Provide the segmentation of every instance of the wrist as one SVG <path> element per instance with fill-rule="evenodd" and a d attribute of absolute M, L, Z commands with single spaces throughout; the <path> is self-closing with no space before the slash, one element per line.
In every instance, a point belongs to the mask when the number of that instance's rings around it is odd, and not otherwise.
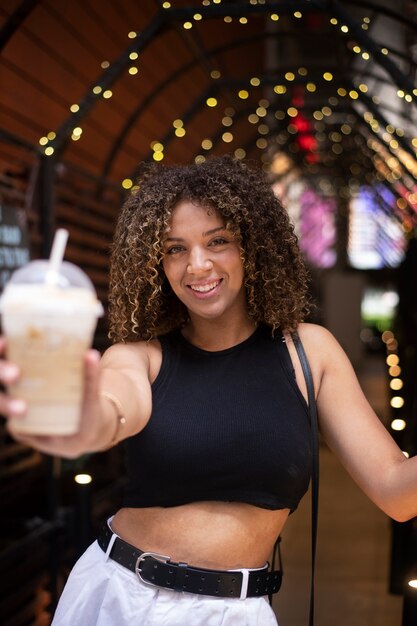
<path fill-rule="evenodd" d="M 109 392 L 100 392 L 100 402 L 107 407 L 110 406 L 110 409 L 106 408 L 107 413 L 111 411 L 111 425 L 109 428 L 111 435 L 110 441 L 100 449 L 106 450 L 114 446 L 124 438 L 125 432 L 125 427 L 127 422 L 122 404 L 117 396 Z"/>

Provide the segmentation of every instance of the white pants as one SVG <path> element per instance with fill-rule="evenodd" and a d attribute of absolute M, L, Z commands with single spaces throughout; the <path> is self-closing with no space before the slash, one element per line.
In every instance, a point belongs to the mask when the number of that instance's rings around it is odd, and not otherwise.
<path fill-rule="evenodd" d="M 77 562 L 70 575 L 59 602 L 53 621 L 51 626 L 277 626 L 276 618 L 266 598 L 248 598 L 244 600 L 225 598 L 215 598 L 194 594 L 178 592 L 149 586 L 140 581 L 136 574 L 108 558 L 95 541 Z"/>

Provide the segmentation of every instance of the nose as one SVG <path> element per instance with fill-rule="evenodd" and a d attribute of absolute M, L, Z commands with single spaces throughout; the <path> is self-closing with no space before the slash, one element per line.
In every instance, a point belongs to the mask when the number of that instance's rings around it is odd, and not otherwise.
<path fill-rule="evenodd" d="M 211 270 L 213 266 L 213 262 L 210 258 L 208 251 L 199 247 L 197 248 L 193 248 L 190 252 L 187 267 L 187 273 L 194 274 L 203 273 Z"/>

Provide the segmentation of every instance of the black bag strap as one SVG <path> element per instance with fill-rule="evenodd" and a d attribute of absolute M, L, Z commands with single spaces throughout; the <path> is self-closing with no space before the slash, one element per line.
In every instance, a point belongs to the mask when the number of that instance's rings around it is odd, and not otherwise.
<path fill-rule="evenodd" d="M 318 519 L 319 468 L 319 455 L 318 424 L 317 409 L 314 390 L 314 384 L 307 356 L 297 331 L 291 334 L 302 368 L 307 388 L 308 398 L 308 402 L 311 424 L 312 471 L 312 488 L 311 492 L 312 498 L 312 540 L 311 545 L 312 549 L 311 562 L 312 571 L 311 576 L 310 603 L 309 626 L 314 626 L 314 578 L 316 555 L 317 529 Z"/>

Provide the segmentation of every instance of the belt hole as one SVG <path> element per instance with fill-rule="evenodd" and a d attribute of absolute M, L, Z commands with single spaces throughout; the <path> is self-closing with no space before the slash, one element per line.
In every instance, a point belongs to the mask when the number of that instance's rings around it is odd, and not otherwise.
<path fill-rule="evenodd" d="M 173 574 L 173 570 L 170 569 L 168 572 L 170 575 Z"/>
<path fill-rule="evenodd" d="M 199 590 L 200 593 L 204 590 L 200 587 Z"/>
<path fill-rule="evenodd" d="M 205 576 L 201 576 L 201 581 L 204 582 L 205 580 Z"/>
<path fill-rule="evenodd" d="M 187 572 L 185 575 L 185 578 L 188 578 L 189 576 L 189 575 Z"/>
<path fill-rule="evenodd" d="M 220 583 L 221 581 L 221 579 L 219 578 L 217 578 L 217 582 Z"/>
<path fill-rule="evenodd" d="M 215 594 L 219 595 L 217 594 L 219 594 L 219 590 L 217 588 L 215 591 Z"/>
<path fill-rule="evenodd" d="M 155 568 L 153 569 L 158 569 L 158 565 L 156 564 L 155 563 L 153 567 Z"/>
<path fill-rule="evenodd" d="M 234 578 L 232 578 L 232 583 L 235 583 L 236 581 L 236 579 Z"/>

